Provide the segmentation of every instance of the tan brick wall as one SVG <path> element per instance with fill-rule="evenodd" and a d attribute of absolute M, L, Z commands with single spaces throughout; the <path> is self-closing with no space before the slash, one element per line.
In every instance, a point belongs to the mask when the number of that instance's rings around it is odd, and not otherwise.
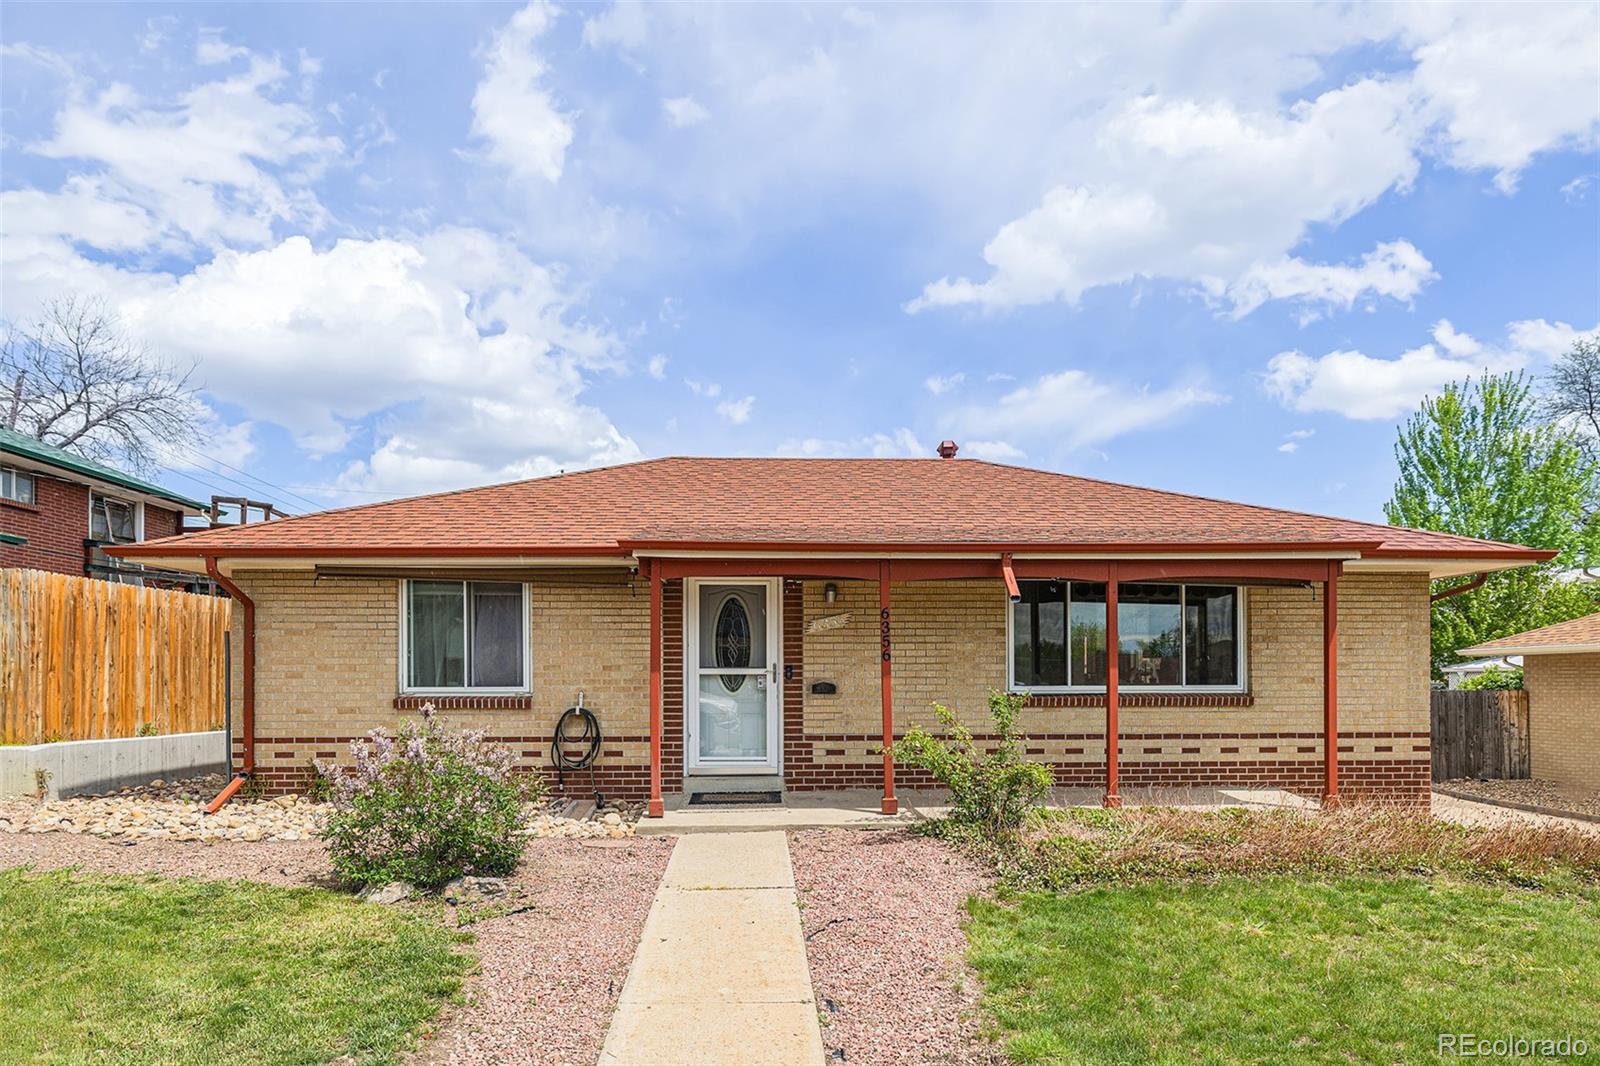
<path fill-rule="evenodd" d="M 241 573 L 235 580 L 257 602 L 257 768 L 271 772 L 304 769 L 314 757 L 347 758 L 348 740 L 380 725 L 393 726 L 416 712 L 393 707 L 399 689 L 399 582 L 392 579 L 316 579 L 302 571 Z M 531 708 L 443 711 L 450 724 L 482 729 L 512 745 L 527 766 L 547 765 L 549 736 L 562 711 L 576 702 L 579 690 L 600 719 L 606 740 L 602 761 L 614 765 L 648 763 L 648 595 L 643 587 L 541 580 L 530 587 Z M 236 651 L 234 677 L 235 731 L 238 735 L 242 668 Z M 242 611 L 235 614 L 234 648 L 242 648 Z"/>
<path fill-rule="evenodd" d="M 1322 605 L 1319 588 L 1250 588 L 1247 597 L 1247 671 L 1251 706 L 1124 706 L 1120 719 L 1124 761 L 1184 763 L 1260 759 L 1319 761 L 1322 724 Z M 1349 575 L 1340 580 L 1340 726 L 1342 754 L 1352 760 L 1419 760 L 1427 756 L 1429 616 L 1426 575 Z M 912 724 L 932 725 L 931 703 L 942 702 L 980 735 L 987 728 L 987 691 L 1005 686 L 1007 598 L 998 582 L 975 580 L 892 585 L 892 673 L 897 733 Z M 839 581 L 836 603 L 824 603 L 824 581 L 807 582 L 804 592 L 805 624 L 847 613 L 845 625 L 804 635 L 805 723 L 813 766 L 859 765 L 874 752 L 881 729 L 877 587 L 873 582 Z M 1059 763 L 1105 763 L 1102 701 L 1091 707 L 1028 707 L 1021 720 L 1033 754 Z M 837 695 L 811 695 L 809 686 L 820 679 L 836 683 Z"/>
<path fill-rule="evenodd" d="M 239 584 L 257 601 L 257 769 L 286 780 L 316 757 L 344 758 L 347 739 L 408 715 L 392 706 L 398 687 L 398 583 L 391 579 L 315 579 L 302 571 L 261 571 L 238 575 Z M 531 588 L 532 708 L 448 711 L 450 722 L 483 728 L 512 746 L 526 766 L 547 765 L 549 734 L 559 714 L 584 690 L 607 735 L 600 766 L 618 790 L 639 791 L 648 769 L 648 596 L 645 589 L 545 580 Z M 1164 764 L 1176 770 L 1203 762 L 1285 761 L 1310 774 L 1321 758 L 1321 598 L 1308 589 L 1258 588 L 1248 594 L 1248 674 L 1252 706 L 1123 708 L 1124 764 Z M 1349 576 L 1340 581 L 1341 747 L 1348 760 L 1426 760 L 1428 611 L 1426 576 Z M 825 605 L 822 581 L 805 581 L 794 627 L 847 613 L 846 625 L 798 636 L 800 685 L 789 686 L 784 755 L 789 772 L 823 782 L 836 770 L 842 782 L 876 765 L 880 720 L 877 588 L 872 582 L 840 581 L 838 602 Z M 897 732 L 914 723 L 933 724 L 930 704 L 943 701 L 982 732 L 987 691 L 1006 682 L 1006 599 L 997 581 L 949 581 L 893 585 L 893 661 Z M 1103 707 L 1040 707 L 1023 712 L 1031 755 L 1091 776 L 1104 762 Z M 834 681 L 838 695 L 812 695 L 808 687 L 816 680 Z M 237 732 L 240 663 L 236 653 L 234 683 Z M 667 720 L 681 730 L 681 717 L 668 708 Z"/>
<path fill-rule="evenodd" d="M 1524 668 L 1525 685 L 1529 694 L 1529 722 L 1532 775 L 1575 790 L 1600 789 L 1600 653 L 1527 656 Z"/>

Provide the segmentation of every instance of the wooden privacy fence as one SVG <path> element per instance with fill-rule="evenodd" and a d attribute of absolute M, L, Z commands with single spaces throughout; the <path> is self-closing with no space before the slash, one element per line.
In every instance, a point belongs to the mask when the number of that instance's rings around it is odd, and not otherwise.
<path fill-rule="evenodd" d="M 17 743 L 130 737 L 150 728 L 162 734 L 221 729 L 225 705 L 224 650 L 232 603 L 223 598 L 29 570 L 0 570 L 0 742 Z"/>
<path fill-rule="evenodd" d="M 1530 777 L 1529 702 L 1526 690 L 1436 690 L 1431 693 L 1432 777 L 1435 782 L 1464 778 L 1509 779 Z"/>

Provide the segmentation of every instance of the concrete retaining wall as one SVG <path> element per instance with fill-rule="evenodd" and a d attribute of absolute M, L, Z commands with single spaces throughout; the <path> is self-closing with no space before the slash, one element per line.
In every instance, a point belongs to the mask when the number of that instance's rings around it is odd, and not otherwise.
<path fill-rule="evenodd" d="M 221 730 L 161 736 L 63 742 L 37 745 L 0 747 L 0 795 L 38 794 L 38 770 L 47 772 L 45 787 L 47 798 L 103 792 L 160 778 L 184 777 L 225 771 L 224 739 Z"/>

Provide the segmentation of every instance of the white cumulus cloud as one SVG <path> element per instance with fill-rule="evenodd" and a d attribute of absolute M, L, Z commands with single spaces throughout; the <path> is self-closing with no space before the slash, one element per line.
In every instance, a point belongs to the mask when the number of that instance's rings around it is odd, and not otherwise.
<path fill-rule="evenodd" d="M 1045 375 L 1002 396 L 995 402 L 964 407 L 953 412 L 953 422 L 966 433 L 998 438 L 1046 440 L 1074 449 L 1103 443 L 1126 434 L 1171 422 L 1191 408 L 1224 404 L 1229 398 L 1199 383 L 1157 389 L 1103 381 L 1080 369 L 1069 369 Z"/>
<path fill-rule="evenodd" d="M 562 175 L 566 153 L 575 135 L 571 116 L 562 112 L 545 82 L 549 67 L 536 47 L 539 39 L 549 28 L 558 13 L 554 7 L 542 0 L 533 0 L 496 33 L 484 56 L 484 71 L 472 101 L 474 135 L 487 143 L 488 157 L 520 176 L 556 183 Z"/>
<path fill-rule="evenodd" d="M 1284 351 L 1269 359 L 1262 382 L 1267 393 L 1292 411 L 1332 412 L 1354 420 L 1394 419 L 1415 408 L 1425 396 L 1437 392 L 1442 386 L 1481 374 L 1523 369 L 1562 353 L 1583 332 L 1563 323 L 1551 323 L 1541 319 L 1510 323 L 1505 344 L 1487 345 L 1457 330 L 1443 319 L 1433 327 L 1433 340 L 1391 358 L 1374 357 L 1358 350 L 1336 350 L 1317 357 L 1298 351 Z"/>

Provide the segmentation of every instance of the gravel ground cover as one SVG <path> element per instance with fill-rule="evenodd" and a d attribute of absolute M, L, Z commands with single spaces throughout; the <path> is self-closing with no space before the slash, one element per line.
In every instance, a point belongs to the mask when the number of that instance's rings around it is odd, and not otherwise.
<path fill-rule="evenodd" d="M 1444 782 L 1442 786 L 1457 792 L 1467 793 L 1489 802 L 1507 802 L 1527 804 L 1575 812 L 1600 817 L 1600 790 L 1578 790 L 1562 789 L 1550 781 L 1538 779 L 1488 780 L 1459 779 Z"/>
<path fill-rule="evenodd" d="M 413 1061 L 418 1064 L 592 1064 L 598 1056 L 653 899 L 674 845 L 668 838 L 633 838 L 625 840 L 572 841 L 546 838 L 532 842 L 510 886 L 516 911 L 472 925 L 482 969 L 469 988 L 467 1005 L 453 1014 Z"/>
<path fill-rule="evenodd" d="M 89 872 L 118 874 L 147 873 L 170 877 L 189 877 L 209 880 L 240 879 L 287 886 L 307 885 L 333 887 L 333 873 L 322 844 L 316 841 L 265 843 L 230 842 L 226 847 L 168 840 L 108 840 L 57 833 L 40 834 L 0 834 L 0 869 L 27 865 L 41 870 L 77 867 Z"/>
<path fill-rule="evenodd" d="M 206 775 L 174 781 L 160 781 L 107 794 L 46 801 L 30 798 L 0 798 L 0 834 L 62 834 L 128 840 L 224 841 L 253 843 L 260 841 L 290 842 L 317 837 L 332 806 L 292 794 L 251 801 L 238 795 L 214 815 L 206 815 L 203 808 L 226 785 L 222 775 Z M 624 804 L 581 818 L 565 817 L 563 800 L 528 805 L 524 832 L 533 837 L 620 838 L 631 836 L 641 808 Z"/>
<path fill-rule="evenodd" d="M 811 973 L 823 1026 L 823 1041 L 831 1057 L 845 1062 L 898 1065 L 1003 1062 L 1000 1052 L 981 1037 L 982 1017 L 977 1008 L 980 986 L 963 960 L 967 944 L 962 928 L 967 897 L 986 894 L 991 883 L 983 870 L 951 847 L 901 831 L 808 831 L 791 833 L 790 846 Z"/>

